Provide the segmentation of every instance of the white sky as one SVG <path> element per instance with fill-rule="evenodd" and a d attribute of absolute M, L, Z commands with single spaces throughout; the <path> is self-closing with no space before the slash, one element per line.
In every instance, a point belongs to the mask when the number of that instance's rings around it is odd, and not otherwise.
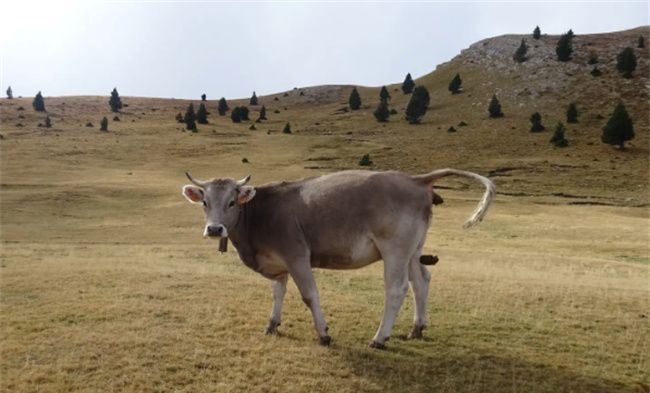
<path fill-rule="evenodd" d="M 45 96 L 74 95 L 108 95 L 115 85 L 122 96 L 196 98 L 206 92 L 208 99 L 246 97 L 254 90 L 260 95 L 306 86 L 324 84 L 350 84 L 374 86 L 402 81 L 407 71 L 416 77 L 427 73 L 478 40 L 506 33 L 530 33 L 537 24 L 543 33 L 558 34 L 572 28 L 576 34 L 616 31 L 650 24 L 648 1 L 593 2 L 356 2 L 269 2 L 145 1 L 82 2 L 1 0 L 0 5 L 0 91 L 3 95 L 9 84 L 15 95 L 32 96 L 41 89 Z"/>

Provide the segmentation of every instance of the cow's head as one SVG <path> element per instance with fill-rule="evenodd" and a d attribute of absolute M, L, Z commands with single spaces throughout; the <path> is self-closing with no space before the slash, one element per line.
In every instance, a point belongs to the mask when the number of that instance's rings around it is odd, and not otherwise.
<path fill-rule="evenodd" d="M 255 188 L 251 186 L 246 185 L 250 179 L 250 175 L 243 179 L 238 181 L 231 179 L 215 179 L 208 181 L 195 180 L 189 173 L 185 173 L 193 185 L 185 185 L 182 189 L 182 193 L 191 203 L 203 205 L 205 215 L 206 223 L 203 235 L 207 237 L 218 237 L 223 238 L 228 237 L 228 232 L 233 230 L 239 219 L 239 215 L 242 205 L 249 202 L 255 195 Z"/>

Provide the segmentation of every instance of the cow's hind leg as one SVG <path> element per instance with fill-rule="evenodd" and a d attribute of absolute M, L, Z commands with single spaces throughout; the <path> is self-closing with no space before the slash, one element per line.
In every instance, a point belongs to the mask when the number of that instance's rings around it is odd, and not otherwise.
<path fill-rule="evenodd" d="M 320 345 L 329 346 L 331 339 L 327 332 L 328 329 L 320 306 L 319 296 L 317 288 L 311 269 L 309 262 L 301 264 L 295 264 L 299 266 L 290 269 L 290 273 L 300 292 L 303 301 L 311 311 L 313 318 L 316 330 L 319 336 Z"/>
<path fill-rule="evenodd" d="M 282 306 L 284 298 L 286 292 L 286 288 L 288 276 L 285 274 L 274 279 L 272 283 L 273 297 L 273 305 L 272 312 L 270 318 L 269 323 L 266 328 L 266 334 L 278 334 L 278 327 L 281 323 L 281 318 Z"/>
<path fill-rule="evenodd" d="M 413 328 L 408 338 L 412 339 L 423 338 L 422 331 L 426 325 L 426 308 L 428 296 L 430 278 L 430 274 L 426 267 L 421 264 L 419 260 L 420 252 L 417 252 L 411 259 L 409 265 L 409 279 L 411 287 L 413 291 L 415 303 L 415 312 Z"/>
<path fill-rule="evenodd" d="M 392 328 L 401 305 L 408 290 L 408 264 L 403 257 L 386 253 L 382 253 L 382 257 L 384 261 L 385 300 L 384 311 L 380 325 L 373 339 L 369 346 L 373 348 L 384 349 L 386 341 L 390 338 Z"/>

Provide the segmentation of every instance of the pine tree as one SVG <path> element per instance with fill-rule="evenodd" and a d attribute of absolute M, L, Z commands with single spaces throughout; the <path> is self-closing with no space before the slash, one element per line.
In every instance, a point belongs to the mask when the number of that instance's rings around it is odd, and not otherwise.
<path fill-rule="evenodd" d="M 373 162 L 370 158 L 369 154 L 366 154 L 362 156 L 362 157 L 359 161 L 359 166 L 370 166 L 374 163 Z"/>
<path fill-rule="evenodd" d="M 355 86 L 352 91 L 349 98 L 349 106 L 351 110 L 357 110 L 360 108 L 361 104 L 361 98 Z"/>
<path fill-rule="evenodd" d="M 255 92 L 254 91 L 250 99 L 249 103 L 251 106 L 255 106 L 258 105 L 258 99 Z"/>
<path fill-rule="evenodd" d="M 375 111 L 373 113 L 378 122 L 387 122 L 387 121 L 390 116 L 390 112 L 388 108 L 388 106 L 387 99 L 381 99 L 379 105 Z"/>
<path fill-rule="evenodd" d="M 525 39 L 522 38 L 520 46 L 518 48 L 513 56 L 513 60 L 516 62 L 521 63 L 527 60 L 526 54 L 528 49 L 526 44 Z"/>
<path fill-rule="evenodd" d="M 8 86 L 7 91 L 6 89 L 6 93 L 7 99 L 13 99 L 13 95 L 12 91 L 11 86 Z"/>
<path fill-rule="evenodd" d="M 533 32 L 533 38 L 537 40 L 538 39 L 541 37 L 541 32 L 539 26 L 536 26 L 536 27 Z"/>
<path fill-rule="evenodd" d="M 242 122 L 243 121 L 249 121 L 249 110 L 247 107 L 243 106 L 239 107 L 239 109 Z"/>
<path fill-rule="evenodd" d="M 644 37 L 639 35 L 637 43 L 637 48 L 645 48 L 645 44 Z"/>
<path fill-rule="evenodd" d="M 601 139 L 603 143 L 613 145 L 618 145 L 620 149 L 624 149 L 624 142 L 633 139 L 635 135 L 632 119 L 630 117 L 623 104 L 624 103 L 619 103 L 607 123 L 603 128 Z"/>
<path fill-rule="evenodd" d="M 33 101 L 33 106 L 34 110 L 40 112 L 44 112 L 46 111 L 44 101 L 44 99 L 40 91 L 39 91 L 35 97 Z"/>
<path fill-rule="evenodd" d="M 559 61 L 565 62 L 571 60 L 571 55 L 573 51 L 572 44 L 572 37 L 568 33 L 561 36 L 557 43 L 556 48 L 556 53 Z"/>
<path fill-rule="evenodd" d="M 574 31 L 573 33 L 572 29 L 568 29 L 570 30 L 565 34 L 571 39 L 573 39 L 575 36 Z"/>
<path fill-rule="evenodd" d="M 627 47 L 617 55 L 617 69 L 622 73 L 625 78 L 632 78 L 632 73 L 635 69 L 637 64 L 636 56 L 633 49 L 631 47 Z"/>
<path fill-rule="evenodd" d="M 380 93 L 380 100 L 390 101 L 391 97 L 386 87 L 387 86 L 382 86 Z"/>
<path fill-rule="evenodd" d="M 224 116 L 229 109 L 226 99 L 223 97 L 219 100 L 218 105 L 218 112 L 220 116 Z"/>
<path fill-rule="evenodd" d="M 231 119 L 233 123 L 241 123 L 242 117 L 241 119 L 240 107 L 235 107 L 231 112 Z"/>
<path fill-rule="evenodd" d="M 259 119 L 262 120 L 267 120 L 266 113 L 266 109 L 263 105 L 260 111 Z"/>
<path fill-rule="evenodd" d="M 406 76 L 401 88 L 404 93 L 404 94 L 408 94 L 412 93 L 415 86 L 414 80 L 413 82 L 410 72 Z"/>
<path fill-rule="evenodd" d="M 185 122 L 184 119 L 183 115 L 179 112 L 176 116 L 175 118 L 178 123 L 183 123 Z"/>
<path fill-rule="evenodd" d="M 501 117 L 505 116 L 504 115 L 501 109 L 501 106 L 496 96 L 497 95 L 493 95 L 488 108 L 489 116 L 493 118 Z"/>
<path fill-rule="evenodd" d="M 405 113 L 405 117 L 407 121 L 411 124 L 416 124 L 420 123 L 422 118 L 425 114 L 429 106 L 430 98 L 428 90 L 423 86 L 417 86 L 414 90 L 406 109 Z"/>
<path fill-rule="evenodd" d="M 108 131 L 108 119 L 105 117 L 103 117 L 100 123 L 100 131 Z"/>
<path fill-rule="evenodd" d="M 570 103 L 567 110 L 566 115 L 567 119 L 567 123 L 578 123 L 578 111 L 576 106 L 575 103 Z"/>
<path fill-rule="evenodd" d="M 448 89 L 452 94 L 456 94 L 460 92 L 462 90 L 461 86 L 462 84 L 462 80 L 459 74 L 456 74 L 455 76 L 449 84 Z"/>
<path fill-rule="evenodd" d="M 540 113 L 536 112 L 531 115 L 530 120 L 532 124 L 530 131 L 533 132 L 540 132 L 545 130 L 545 128 L 541 123 L 542 119 Z"/>
<path fill-rule="evenodd" d="M 207 120 L 208 113 L 204 103 L 202 102 L 201 102 L 196 114 L 196 121 L 200 124 L 208 124 L 208 118 Z"/>
<path fill-rule="evenodd" d="M 114 88 L 111 93 L 111 98 L 109 99 L 109 103 L 110 107 L 113 112 L 119 112 L 120 109 L 122 109 L 123 105 L 120 98 L 116 88 Z"/>
<path fill-rule="evenodd" d="M 568 145 L 568 141 L 565 137 L 564 134 L 566 130 L 565 129 L 564 125 L 560 122 L 559 122 L 555 129 L 554 133 L 550 141 L 553 144 L 557 147 L 567 147 Z"/>
<path fill-rule="evenodd" d="M 290 134 L 292 133 L 290 124 L 291 123 L 287 122 L 282 132 L 286 134 Z"/>
<path fill-rule="evenodd" d="M 186 111 L 186 113 L 184 117 L 184 121 L 187 129 L 196 132 L 197 128 L 196 123 L 196 115 L 194 109 L 193 104 L 190 103 Z"/>
<path fill-rule="evenodd" d="M 205 93 L 204 92 L 201 96 L 201 100 L 203 101 L 207 101 L 206 100 L 207 97 Z"/>
<path fill-rule="evenodd" d="M 45 119 L 45 124 L 44 124 L 46 128 L 51 128 L 52 126 L 52 124 L 51 119 L 49 115 L 47 115 Z"/>

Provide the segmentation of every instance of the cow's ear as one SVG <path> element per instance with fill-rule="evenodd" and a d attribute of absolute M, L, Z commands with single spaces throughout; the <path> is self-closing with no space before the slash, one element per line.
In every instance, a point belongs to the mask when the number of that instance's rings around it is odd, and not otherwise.
<path fill-rule="evenodd" d="M 202 203 L 204 196 L 203 190 L 199 187 L 192 185 L 185 185 L 182 189 L 182 193 L 185 197 L 187 199 L 192 203 Z"/>
<path fill-rule="evenodd" d="M 239 188 L 238 203 L 242 205 L 249 202 L 251 200 L 252 200 L 255 195 L 256 191 L 254 187 L 250 186 L 243 186 Z"/>

